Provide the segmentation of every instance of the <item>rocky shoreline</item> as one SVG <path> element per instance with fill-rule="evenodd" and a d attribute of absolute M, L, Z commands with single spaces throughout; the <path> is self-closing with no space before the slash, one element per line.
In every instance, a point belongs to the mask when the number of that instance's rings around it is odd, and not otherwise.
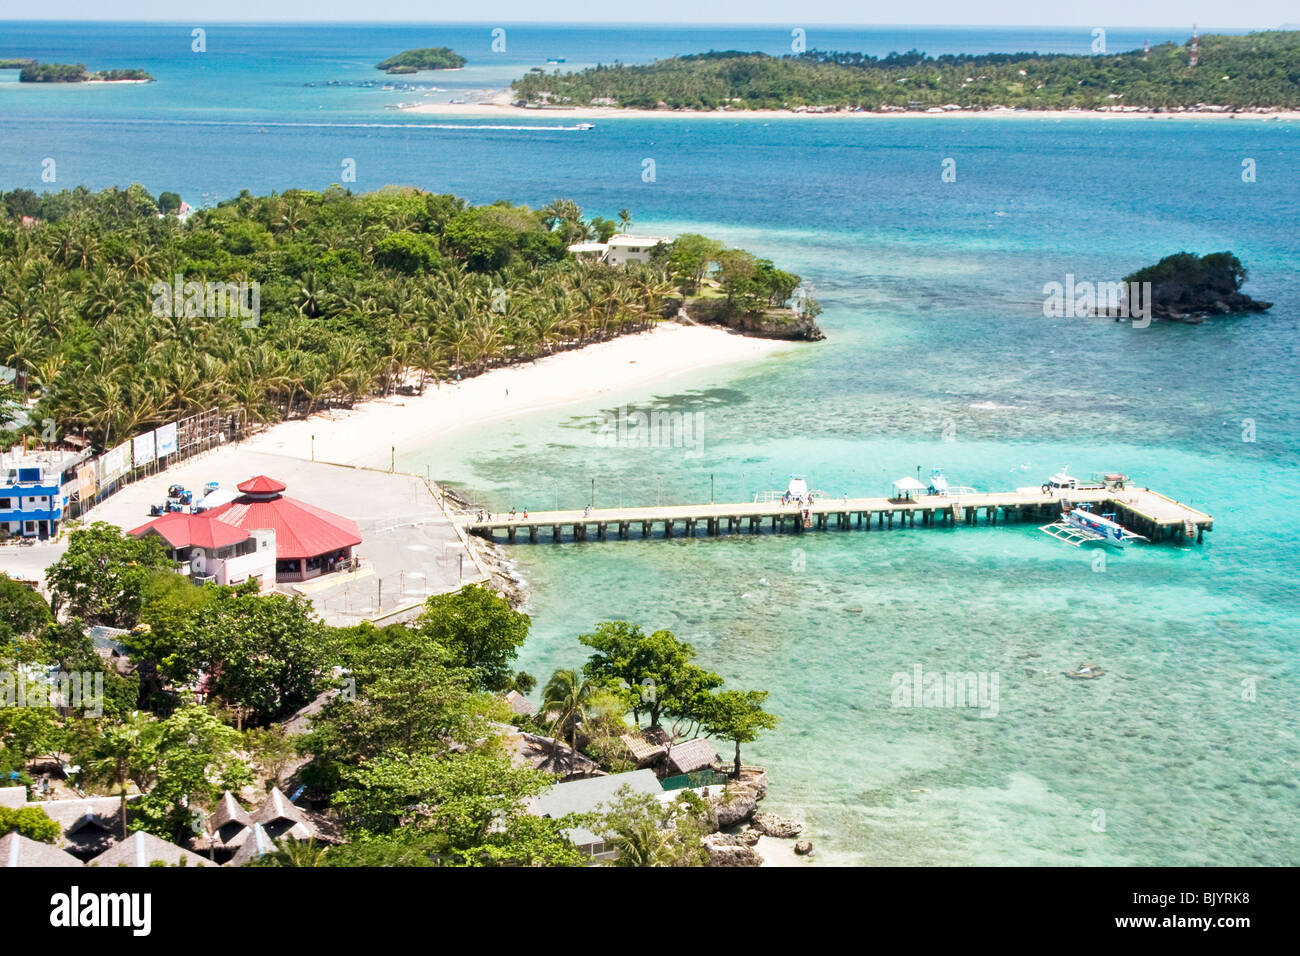
<path fill-rule="evenodd" d="M 712 867 L 739 867 L 762 866 L 766 861 L 757 848 L 764 837 L 782 841 L 794 841 L 793 854 L 810 858 L 814 852 L 811 842 L 802 838 L 805 827 L 801 822 L 757 810 L 757 805 L 767 794 L 767 774 L 764 768 L 746 766 L 741 768 L 740 778 L 727 783 L 722 794 L 708 797 L 709 817 L 715 831 L 702 839 Z"/>
<path fill-rule="evenodd" d="M 679 321 L 703 325 L 721 325 L 744 336 L 789 341 L 805 341 L 812 342 L 824 340 L 826 336 L 811 316 L 799 314 L 789 309 L 768 309 L 758 313 L 743 313 L 731 308 L 725 299 L 694 299 L 683 302 L 677 299 L 676 316 Z"/>

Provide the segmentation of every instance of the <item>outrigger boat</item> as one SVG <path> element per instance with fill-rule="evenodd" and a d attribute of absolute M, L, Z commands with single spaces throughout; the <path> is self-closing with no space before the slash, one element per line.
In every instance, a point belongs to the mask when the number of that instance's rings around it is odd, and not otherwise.
<path fill-rule="evenodd" d="M 1079 547 L 1086 543 L 1100 542 L 1112 547 L 1123 548 L 1131 540 L 1149 540 L 1124 528 L 1114 520 L 1115 514 L 1099 514 L 1092 512 L 1087 505 L 1074 505 L 1065 499 L 1061 499 L 1062 516 L 1055 524 L 1042 526 L 1040 530 L 1072 546 Z"/>

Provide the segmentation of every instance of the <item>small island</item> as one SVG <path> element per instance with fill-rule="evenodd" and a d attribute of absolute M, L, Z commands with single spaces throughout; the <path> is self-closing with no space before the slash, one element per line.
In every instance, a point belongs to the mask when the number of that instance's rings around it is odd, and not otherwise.
<path fill-rule="evenodd" d="M 446 47 L 435 47 L 406 50 L 377 64 L 376 68 L 397 75 L 433 70 L 459 69 L 467 62 L 465 58 Z"/>
<path fill-rule="evenodd" d="M 774 56 L 759 52 L 721 51 L 679 56 L 639 65 L 608 64 L 576 72 L 529 73 L 512 83 L 516 102 L 522 105 L 701 111 L 783 110 L 797 112 L 923 112 L 1068 110 L 1125 113 L 1278 111 L 1300 109 L 1300 86 L 1295 81 L 1295 64 L 1300 61 L 1300 31 L 1268 31 L 1241 35 L 1205 35 L 1181 44 L 1165 43 L 1131 51 L 1090 55 L 1041 53 L 928 55 L 915 49 L 879 57 L 860 53 L 811 50 L 795 55 Z"/>
<path fill-rule="evenodd" d="M 1124 281 L 1131 289 L 1133 283 L 1150 283 L 1150 313 L 1157 318 L 1200 324 L 1208 315 L 1223 315 L 1267 311 L 1273 303 L 1255 300 L 1239 291 L 1247 277 L 1247 271 L 1238 258 L 1229 251 L 1200 255 L 1183 252 L 1164 257 L 1157 263 L 1126 276 Z"/>
<path fill-rule="evenodd" d="M 148 82 L 154 79 L 149 73 L 140 69 L 119 69 L 90 72 L 84 64 L 56 64 L 40 63 L 34 60 L 9 60 L 0 62 L 0 69 L 9 68 L 20 68 L 19 81 L 25 83 L 75 83 L 104 82 Z"/>

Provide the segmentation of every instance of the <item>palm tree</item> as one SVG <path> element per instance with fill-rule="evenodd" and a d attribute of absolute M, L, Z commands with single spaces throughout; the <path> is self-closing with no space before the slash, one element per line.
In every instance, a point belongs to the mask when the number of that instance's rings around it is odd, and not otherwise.
<path fill-rule="evenodd" d="M 89 762 L 82 772 L 82 776 L 88 781 L 108 783 L 120 796 L 121 839 L 127 839 L 127 801 L 128 785 L 148 746 L 141 739 L 142 724 L 137 711 L 128 722 L 109 726 L 96 740 L 92 748 Z"/>
<path fill-rule="evenodd" d="M 630 213 L 626 208 L 618 210 L 617 216 L 620 231 L 625 232 L 631 226 L 632 220 Z"/>
<path fill-rule="evenodd" d="M 314 837 L 302 842 L 288 837 L 283 837 L 276 845 L 277 851 L 262 858 L 262 865 L 276 867 L 324 867 L 328 848 L 317 845 Z"/>
<path fill-rule="evenodd" d="M 542 713 L 556 715 L 552 723 L 552 735 L 557 741 L 565 728 L 569 728 L 570 742 L 569 772 L 572 773 L 576 764 L 578 726 L 587 718 L 587 708 L 597 688 L 574 670 L 559 669 L 555 671 L 543 689 Z"/>
<path fill-rule="evenodd" d="M 673 865 L 673 854 L 657 821 L 648 815 L 640 815 L 613 830 L 607 843 L 617 853 L 608 865 L 622 867 L 664 867 Z"/>

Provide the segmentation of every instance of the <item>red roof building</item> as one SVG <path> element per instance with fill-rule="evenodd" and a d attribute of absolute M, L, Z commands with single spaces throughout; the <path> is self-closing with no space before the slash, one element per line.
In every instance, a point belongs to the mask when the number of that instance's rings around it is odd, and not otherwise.
<path fill-rule="evenodd" d="M 285 483 L 260 475 L 237 485 L 242 497 L 205 513 L 225 524 L 251 532 L 255 529 L 274 530 L 277 559 L 277 580 L 304 580 L 352 563 L 352 549 L 362 541 L 357 525 L 351 520 L 284 495 Z"/>
<path fill-rule="evenodd" d="M 362 542 L 357 525 L 351 520 L 283 495 L 286 484 L 261 474 L 238 485 L 241 497 L 198 514 L 171 512 L 129 532 L 138 537 L 153 532 L 164 539 L 174 559 L 189 562 L 193 577 L 234 584 L 253 575 L 266 586 L 268 575 L 261 565 L 273 550 L 275 581 L 302 581 L 352 564 L 352 548 Z M 263 556 L 260 562 L 250 557 L 256 553 Z"/>
<path fill-rule="evenodd" d="M 210 513 L 194 514 L 171 512 L 130 531 L 133 536 L 140 536 L 149 530 L 161 536 L 172 551 L 182 551 L 189 548 L 196 547 L 213 550 L 238 544 L 248 539 L 248 533 L 240 528 L 214 519 Z"/>

